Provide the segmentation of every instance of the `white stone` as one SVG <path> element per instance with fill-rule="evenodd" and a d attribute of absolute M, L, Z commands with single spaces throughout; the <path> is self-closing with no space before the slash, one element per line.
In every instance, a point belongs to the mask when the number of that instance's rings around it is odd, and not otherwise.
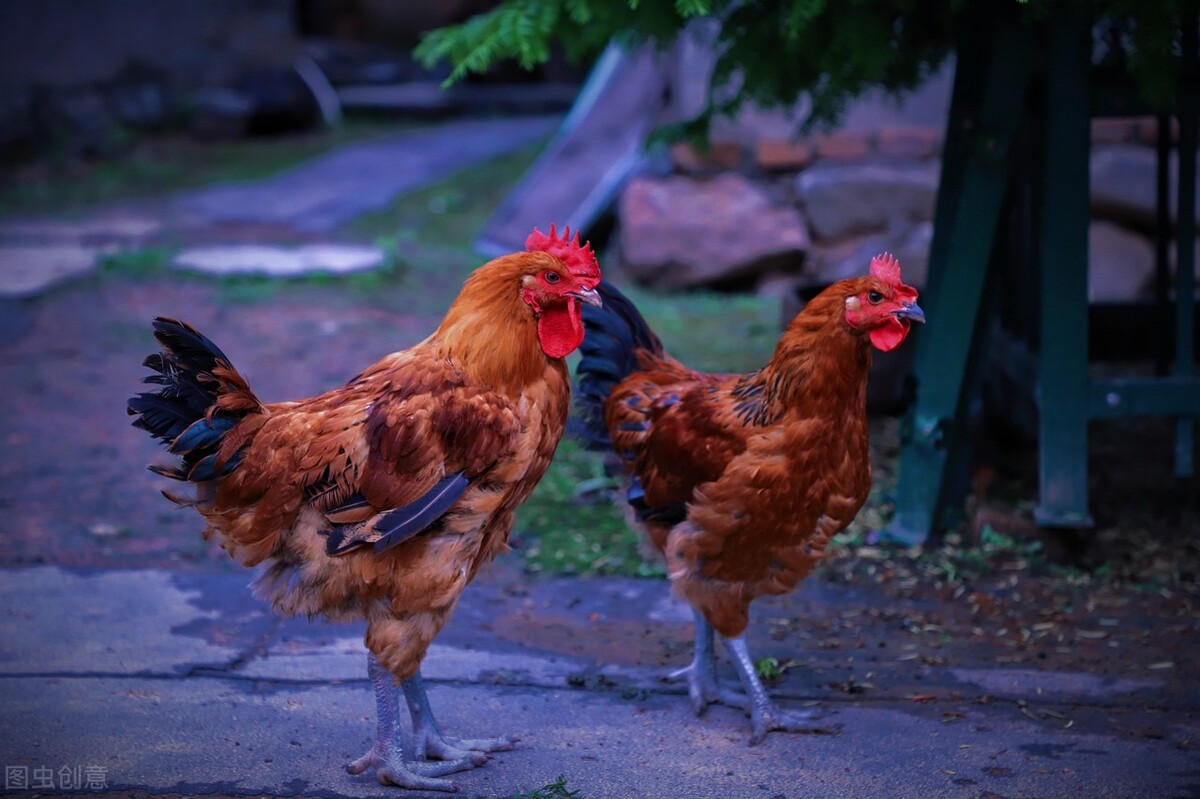
<path fill-rule="evenodd" d="M 265 275 L 281 277 L 293 277 L 317 273 L 342 274 L 366 271 L 377 268 L 385 262 L 385 254 L 380 248 L 363 245 L 317 244 L 292 247 L 245 244 L 241 245 L 215 246 L 186 250 L 177 255 L 170 264 L 175 268 L 199 271 L 216 276 L 245 275 Z"/>

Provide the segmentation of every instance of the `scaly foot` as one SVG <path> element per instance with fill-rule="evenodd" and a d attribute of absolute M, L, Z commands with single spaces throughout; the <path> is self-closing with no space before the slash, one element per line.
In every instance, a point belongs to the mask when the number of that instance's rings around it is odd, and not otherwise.
<path fill-rule="evenodd" d="M 687 679 L 689 697 L 695 716 L 702 716 L 710 703 L 718 702 L 745 710 L 751 705 L 745 694 L 732 688 L 721 685 L 716 676 L 713 629 L 701 613 L 694 610 L 695 636 L 693 660 L 688 666 L 667 674 L 667 680 Z"/>
<path fill-rule="evenodd" d="M 458 789 L 452 781 L 438 778 L 448 774 L 473 768 L 486 761 L 486 755 L 476 752 L 463 752 L 461 756 L 451 757 L 448 749 L 439 763 L 426 762 L 425 735 L 419 732 L 412 738 L 421 742 L 418 750 L 401 730 L 397 722 L 398 700 L 396 683 L 392 675 L 378 661 L 373 654 L 368 654 L 368 673 L 372 682 L 376 701 L 377 721 L 376 742 L 367 753 L 346 766 L 346 771 L 355 776 L 373 768 L 380 783 L 412 789 L 454 792 Z"/>
<path fill-rule="evenodd" d="M 838 725 L 826 725 L 815 723 L 822 715 L 816 711 L 785 711 L 777 707 L 770 699 L 756 672 L 743 636 L 724 639 L 749 700 L 748 708 L 751 719 L 751 745 L 762 743 L 769 731 L 781 731 L 826 734 L 837 733 Z"/>
<path fill-rule="evenodd" d="M 444 736 L 438 731 L 425 730 L 424 741 L 415 743 L 415 751 L 420 752 L 423 746 L 426 757 L 432 760 L 445 761 L 468 759 L 476 766 L 485 764 L 488 760 L 487 753 L 513 750 L 515 740 L 507 738 L 465 739 Z"/>
<path fill-rule="evenodd" d="M 514 749 L 515 740 L 508 737 L 476 739 L 462 739 L 445 736 L 433 715 L 421 676 L 419 672 L 401 683 L 412 721 L 415 759 L 429 759 L 444 761 L 468 761 L 475 765 L 482 765 L 488 760 L 487 753 Z"/>
<path fill-rule="evenodd" d="M 364 755 L 346 766 L 346 771 L 353 775 L 361 774 L 370 769 L 374 769 L 376 777 L 381 784 L 413 789 L 457 792 L 457 786 L 449 780 L 436 778 L 447 774 L 473 768 L 475 763 L 463 761 L 447 761 L 438 763 L 406 761 L 398 748 L 389 748 L 381 741 L 375 745 Z"/>
<path fill-rule="evenodd" d="M 749 700 L 745 693 L 720 682 L 715 676 L 715 665 L 712 658 L 694 661 L 686 667 L 669 673 L 666 679 L 674 681 L 686 678 L 689 696 L 694 714 L 699 717 L 703 715 L 710 704 L 718 703 L 744 710 L 750 706 Z"/>
<path fill-rule="evenodd" d="M 787 711 L 780 708 L 770 701 L 762 705 L 755 704 L 750 711 L 752 732 L 749 743 L 754 746 L 764 741 L 768 732 L 777 731 L 818 734 L 835 734 L 841 728 L 837 725 L 820 724 L 817 720 L 823 717 L 822 713 L 814 710 L 802 711 Z"/>

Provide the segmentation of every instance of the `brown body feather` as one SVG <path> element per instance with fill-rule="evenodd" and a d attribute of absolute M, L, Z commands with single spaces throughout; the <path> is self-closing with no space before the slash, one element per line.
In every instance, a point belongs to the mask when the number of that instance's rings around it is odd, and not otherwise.
<path fill-rule="evenodd" d="M 533 270 L 563 266 L 552 254 L 533 252 L 502 257 L 473 273 L 436 333 L 410 349 L 387 356 L 342 387 L 303 401 L 261 405 L 234 369 L 222 360 L 211 376 L 219 383 L 210 417 L 219 410 L 239 413 L 241 419 L 220 439 L 220 463 L 239 457 L 236 468 L 218 479 L 200 483 L 194 505 L 207 521 L 206 533 L 243 564 L 264 566 L 255 591 L 283 613 L 367 619 L 366 645 L 399 680 L 414 675 L 427 648 L 480 566 L 505 549 L 515 512 L 544 473 L 562 435 L 569 404 L 569 381 L 563 359 L 547 356 L 540 347 L 536 320 L 520 297 L 521 278 Z M 426 494 L 443 477 L 460 472 L 471 482 L 451 508 L 428 529 L 380 553 L 365 545 L 335 556 L 327 553 L 327 536 L 333 524 L 362 523 L 364 545 L 372 543 L 373 520 Z M 361 498 L 348 508 L 344 503 L 352 496 Z"/>
<path fill-rule="evenodd" d="M 674 587 L 725 637 L 740 635 L 748 624 L 748 606 L 756 596 L 789 592 L 820 560 L 831 536 L 851 522 L 868 495 L 871 480 L 864 392 L 872 354 L 866 336 L 845 324 L 844 298 L 862 289 L 856 281 L 847 281 L 815 298 L 785 331 L 770 362 L 760 371 L 746 375 L 712 375 L 694 371 L 665 355 L 638 350 L 639 370 L 619 381 L 604 404 L 604 417 L 614 449 L 625 455 L 628 471 L 639 480 L 650 508 L 684 503 L 687 517 L 681 523 L 646 521 L 651 542 L 664 554 Z"/>

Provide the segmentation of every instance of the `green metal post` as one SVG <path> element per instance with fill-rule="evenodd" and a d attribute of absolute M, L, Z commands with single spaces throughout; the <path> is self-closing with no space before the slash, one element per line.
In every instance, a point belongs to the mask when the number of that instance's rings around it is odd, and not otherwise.
<path fill-rule="evenodd" d="M 1181 43 L 1186 64 L 1184 72 L 1192 78 L 1180 92 L 1179 103 L 1180 134 L 1178 148 L 1179 156 L 1176 298 L 1175 377 L 1184 378 L 1195 375 L 1195 286 L 1196 196 L 1197 118 L 1200 114 L 1200 99 L 1196 95 L 1198 35 L 1196 16 L 1184 19 Z M 1194 453 L 1195 441 L 1194 418 L 1186 417 L 1177 420 L 1175 462 L 1176 475 L 1188 478 L 1195 474 Z"/>
<path fill-rule="evenodd" d="M 1087 348 L 1090 106 L 1088 93 L 1091 81 L 1090 19 L 1075 6 L 1056 7 L 1048 23 L 1040 256 L 1041 306 L 1038 392 L 1039 422 L 1040 495 L 1034 518 L 1040 525 L 1058 527 L 1086 527 L 1092 524 L 1088 511 L 1087 438 L 1090 393 Z"/>
<path fill-rule="evenodd" d="M 1025 28 L 994 16 L 986 24 L 964 25 L 964 36 L 960 45 L 954 104 L 948 126 L 927 285 L 921 299 L 928 316 L 916 353 L 917 398 L 904 426 L 899 467 L 896 514 L 888 530 L 893 537 L 911 543 L 920 543 L 943 522 L 939 515 L 946 502 L 948 452 L 961 451 L 954 443 L 962 433 L 969 359 L 988 320 L 981 318 L 983 293 L 1010 173 L 1008 151 L 1023 117 L 1033 61 L 1032 38 Z"/>

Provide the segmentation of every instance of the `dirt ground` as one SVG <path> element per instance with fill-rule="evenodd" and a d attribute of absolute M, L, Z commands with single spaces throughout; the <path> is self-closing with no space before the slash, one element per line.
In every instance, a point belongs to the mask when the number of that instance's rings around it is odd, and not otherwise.
<path fill-rule="evenodd" d="M 168 276 L 130 277 L 102 273 L 31 300 L 7 301 L 0 330 L 0 443 L 0 501 L 5 533 L 0 539 L 0 563 L 8 568 L 46 563 L 83 568 L 237 569 L 227 557 L 199 539 L 197 518 L 157 496 L 165 481 L 143 468 L 163 455 L 154 442 L 129 426 L 124 404 L 145 373 L 140 361 L 154 349 L 148 322 L 157 314 L 189 320 L 218 343 L 267 401 L 310 395 L 338 384 L 382 355 L 422 339 L 439 321 L 422 298 L 422 280 L 457 282 L 457 277 L 407 279 L 386 290 L 336 291 L 320 283 L 289 283 L 254 292 L 228 284 Z M 890 549 L 867 539 L 836 551 L 813 581 L 862 592 L 861 611 L 832 613 L 811 596 L 763 603 L 775 636 L 799 636 L 830 684 L 850 694 L 870 692 L 872 657 L 936 666 L 963 657 L 1108 675 L 1152 672 L 1191 686 L 1187 672 L 1200 654 L 1200 593 L 1196 579 L 1200 553 L 1200 480 L 1172 475 L 1170 426 L 1160 421 L 1099 425 L 1093 438 L 1092 477 L 1097 529 L 1084 534 L 1073 563 L 1058 565 L 1045 552 L 1056 547 L 1029 524 L 1032 452 L 1018 449 L 963 537 L 921 551 Z M 660 662 L 686 649 L 688 640 L 657 638 L 653 623 L 598 625 L 586 645 L 646 662 Z M 487 577 L 512 586 L 546 579 L 523 574 L 519 552 L 513 552 Z M 537 631 L 550 648 L 582 645 L 571 625 Z M 883 652 L 899 626 L 911 634 L 903 653 Z M 886 475 L 894 456 L 894 442 L 882 441 L 879 472 Z M 894 434 L 895 424 L 876 424 L 883 438 Z M 780 662 L 781 679 L 795 662 Z"/>

